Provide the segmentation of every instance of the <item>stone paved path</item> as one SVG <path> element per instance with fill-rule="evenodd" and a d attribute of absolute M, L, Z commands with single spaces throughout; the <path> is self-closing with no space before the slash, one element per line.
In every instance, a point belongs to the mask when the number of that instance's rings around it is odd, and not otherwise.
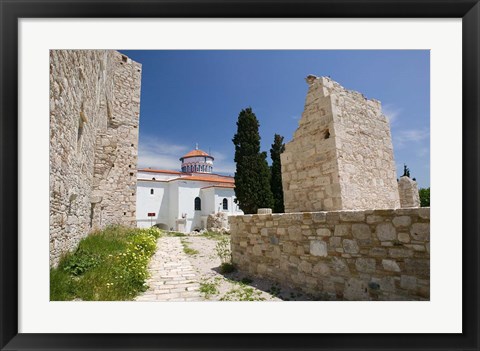
<path fill-rule="evenodd" d="M 176 237 L 161 237 L 157 243 L 157 250 L 151 260 L 148 269 L 151 277 L 147 280 L 148 290 L 136 298 L 137 301 L 198 301 L 203 300 L 199 291 L 198 276 L 183 250 L 180 238 Z"/>

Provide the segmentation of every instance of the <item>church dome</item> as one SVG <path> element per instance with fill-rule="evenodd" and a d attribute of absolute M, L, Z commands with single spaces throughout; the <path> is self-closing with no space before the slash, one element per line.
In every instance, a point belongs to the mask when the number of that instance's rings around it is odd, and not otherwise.
<path fill-rule="evenodd" d="M 195 149 L 189 152 L 180 158 L 181 163 L 182 161 L 181 168 L 182 172 L 189 173 L 212 173 L 213 169 L 213 162 L 214 158 L 207 153 L 203 151 L 198 149 L 198 143 Z"/>

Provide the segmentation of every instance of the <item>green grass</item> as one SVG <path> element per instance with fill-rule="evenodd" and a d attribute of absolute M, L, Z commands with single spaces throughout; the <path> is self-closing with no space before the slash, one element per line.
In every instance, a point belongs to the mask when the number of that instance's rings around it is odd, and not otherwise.
<path fill-rule="evenodd" d="M 50 301 L 72 300 L 76 298 L 88 301 L 112 301 L 131 300 L 139 293 L 148 288 L 145 282 L 148 276 L 147 267 L 149 261 L 156 249 L 156 239 L 162 235 L 162 231 L 155 229 L 136 229 L 113 226 L 102 231 L 96 232 L 81 240 L 76 250 L 63 256 L 57 267 L 50 270 Z"/>
<path fill-rule="evenodd" d="M 199 284 L 201 285 L 200 286 L 199 291 L 205 295 L 203 296 L 207 299 L 209 299 L 212 295 L 216 295 L 220 293 L 219 292 L 217 288 L 218 284 L 217 283 L 203 282 Z"/>
<path fill-rule="evenodd" d="M 191 248 L 187 245 L 191 243 L 185 240 L 181 240 L 181 242 L 183 246 L 183 251 L 188 255 L 195 255 L 199 253 L 199 251 Z"/>
<path fill-rule="evenodd" d="M 263 301 L 266 299 L 261 296 L 261 292 L 257 291 L 250 287 L 240 284 L 240 285 L 232 289 L 225 294 L 219 301 Z"/>
<path fill-rule="evenodd" d="M 226 262 L 225 262 L 220 265 L 220 273 L 225 274 L 231 273 L 235 271 L 235 267 L 232 263 Z"/>
<path fill-rule="evenodd" d="M 228 235 L 217 232 L 205 231 L 207 232 L 202 233 L 201 236 L 204 237 L 215 240 L 220 240 L 224 237 Z"/>
<path fill-rule="evenodd" d="M 169 231 L 165 232 L 166 237 L 167 236 L 176 237 L 183 237 L 187 236 L 187 235 L 181 232 Z"/>

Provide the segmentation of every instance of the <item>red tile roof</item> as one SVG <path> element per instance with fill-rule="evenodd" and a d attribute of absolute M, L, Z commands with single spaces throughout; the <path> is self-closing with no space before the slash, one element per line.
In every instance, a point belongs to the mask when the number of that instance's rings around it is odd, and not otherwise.
<path fill-rule="evenodd" d="M 204 174 L 202 175 L 193 174 L 193 175 L 184 176 L 177 178 L 171 180 L 171 181 L 178 180 L 202 181 L 221 183 L 235 184 L 234 183 L 234 179 L 233 177 L 214 175 L 209 174 L 209 175 Z"/>
<path fill-rule="evenodd" d="M 202 156 L 209 157 L 213 159 L 215 159 L 207 153 L 203 151 L 198 149 L 194 149 L 186 154 L 179 159 L 182 160 L 185 158 L 194 157 Z"/>
<path fill-rule="evenodd" d="M 145 169 L 139 169 L 138 172 L 142 172 L 157 173 L 175 174 L 182 174 L 182 172 L 177 171 L 163 170 Z"/>
<path fill-rule="evenodd" d="M 231 189 L 235 188 L 235 185 L 233 184 L 214 184 L 216 185 L 205 186 L 207 187 L 203 187 L 200 189 L 215 188 L 231 188 Z"/>

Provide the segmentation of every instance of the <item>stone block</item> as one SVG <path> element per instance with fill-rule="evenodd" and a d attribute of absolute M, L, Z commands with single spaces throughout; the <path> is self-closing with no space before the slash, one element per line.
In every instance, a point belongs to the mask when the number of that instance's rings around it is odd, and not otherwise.
<path fill-rule="evenodd" d="M 359 248 L 357 243 L 356 240 L 343 239 L 343 247 L 345 252 L 348 253 L 354 254 L 359 252 Z"/>
<path fill-rule="evenodd" d="M 428 223 L 415 223 L 411 226 L 410 233 L 412 238 L 417 241 L 428 241 L 430 238 L 430 224 Z"/>
<path fill-rule="evenodd" d="M 316 230 L 316 232 L 317 236 L 326 237 L 327 237 L 331 236 L 331 232 L 330 229 L 326 228 L 320 228 Z"/>
<path fill-rule="evenodd" d="M 262 215 L 268 214 L 272 214 L 272 209 L 270 208 L 260 208 L 257 210 L 257 214 Z"/>
<path fill-rule="evenodd" d="M 328 254 L 327 247 L 327 243 L 321 240 L 311 240 L 310 243 L 310 254 L 314 256 L 326 257 Z"/>
<path fill-rule="evenodd" d="M 330 249 L 331 248 L 337 248 L 342 246 L 342 238 L 340 237 L 330 237 L 329 242 Z"/>
<path fill-rule="evenodd" d="M 351 278 L 345 283 L 344 294 L 344 299 L 354 301 L 363 300 L 369 300 L 368 288 L 368 284 L 361 280 L 355 278 Z"/>
<path fill-rule="evenodd" d="M 382 262 L 383 268 L 387 271 L 396 272 L 400 272 L 400 268 L 397 263 L 397 262 L 393 260 L 383 259 Z"/>
<path fill-rule="evenodd" d="M 366 218 L 366 220 L 367 224 L 371 224 L 383 222 L 384 221 L 384 217 L 376 215 L 368 215 Z"/>
<path fill-rule="evenodd" d="M 419 209 L 418 213 L 420 217 L 420 218 L 425 219 L 430 219 L 430 207 L 423 207 Z"/>
<path fill-rule="evenodd" d="M 403 243 L 409 243 L 410 241 L 410 237 L 408 233 L 402 233 L 402 232 L 398 234 L 398 240 Z"/>
<path fill-rule="evenodd" d="M 400 279 L 400 284 L 401 288 L 409 290 L 415 290 L 417 287 L 417 279 L 413 276 L 402 275 Z"/>
<path fill-rule="evenodd" d="M 398 248 L 389 248 L 389 256 L 393 257 L 394 258 L 401 258 L 412 257 L 413 255 L 413 251 L 408 249 Z"/>
<path fill-rule="evenodd" d="M 337 257 L 333 257 L 331 261 L 331 267 L 333 270 L 339 274 L 347 275 L 350 274 L 350 271 L 345 259 Z"/>
<path fill-rule="evenodd" d="M 351 226 L 347 224 L 339 224 L 335 226 L 334 233 L 335 236 L 349 236 L 350 234 Z"/>
<path fill-rule="evenodd" d="M 406 227 L 410 226 L 411 222 L 411 218 L 408 216 L 398 216 L 400 217 L 395 217 L 392 222 L 395 227 Z"/>
<path fill-rule="evenodd" d="M 357 258 L 355 262 L 355 266 L 357 270 L 357 271 L 367 273 L 375 273 L 376 269 L 376 263 L 375 259 L 371 258 Z"/>
<path fill-rule="evenodd" d="M 374 247 L 369 250 L 369 256 L 381 257 L 383 256 L 384 258 L 387 254 L 387 250 L 384 248 Z"/>
<path fill-rule="evenodd" d="M 357 239 L 362 239 L 362 240 L 371 238 L 371 232 L 370 227 L 366 224 L 353 224 L 352 227 L 352 235 Z"/>
<path fill-rule="evenodd" d="M 313 222 L 318 223 L 325 223 L 326 221 L 326 212 L 313 212 L 312 215 Z"/>
<path fill-rule="evenodd" d="M 310 274 L 312 271 L 312 264 L 306 261 L 301 261 L 300 265 L 299 266 L 300 271 L 301 271 L 305 273 Z"/>
<path fill-rule="evenodd" d="M 365 215 L 363 211 L 343 211 L 341 212 L 340 213 L 340 219 L 341 221 L 352 222 L 361 222 L 365 221 Z"/>
<path fill-rule="evenodd" d="M 321 262 L 319 262 L 314 265 L 312 270 L 312 274 L 317 275 L 323 276 L 327 276 L 330 274 L 330 270 L 329 266 L 325 263 Z"/>
<path fill-rule="evenodd" d="M 396 238 L 396 231 L 394 227 L 391 223 L 387 222 L 385 223 L 381 223 L 376 226 L 376 232 L 377 236 L 380 241 L 386 241 L 395 240 Z"/>
<path fill-rule="evenodd" d="M 292 226 L 288 227 L 288 232 L 289 238 L 293 241 L 298 241 L 302 240 L 302 231 L 300 227 L 298 226 Z"/>

